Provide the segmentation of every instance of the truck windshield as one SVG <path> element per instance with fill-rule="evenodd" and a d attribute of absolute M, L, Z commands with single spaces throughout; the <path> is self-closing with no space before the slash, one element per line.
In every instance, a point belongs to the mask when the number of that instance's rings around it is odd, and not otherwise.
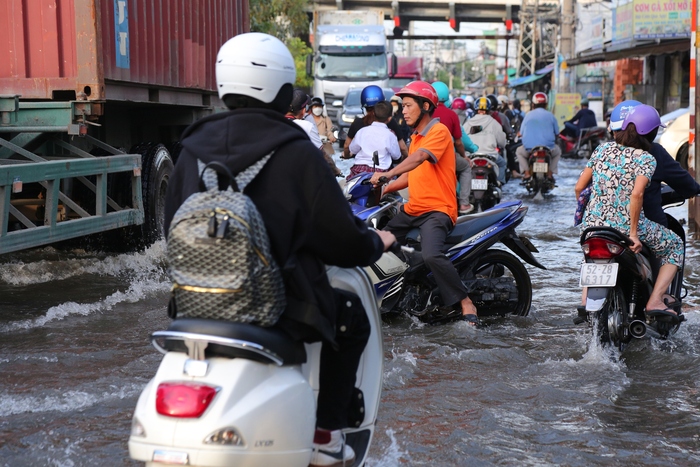
<path fill-rule="evenodd" d="M 399 78 L 393 77 L 395 78 L 390 79 L 388 83 L 388 86 L 394 88 L 401 88 L 405 86 L 416 79 L 412 78 Z"/>
<path fill-rule="evenodd" d="M 326 54 L 320 53 L 316 66 L 316 77 L 320 78 L 342 80 L 386 79 L 387 75 L 387 60 L 385 54 L 359 55 L 344 55 Z"/>

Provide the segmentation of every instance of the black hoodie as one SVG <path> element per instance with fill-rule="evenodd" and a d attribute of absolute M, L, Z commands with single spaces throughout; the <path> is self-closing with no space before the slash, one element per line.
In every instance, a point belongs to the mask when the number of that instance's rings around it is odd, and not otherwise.
<path fill-rule="evenodd" d="M 325 273 L 325 264 L 346 267 L 370 265 L 381 256 L 383 245 L 379 236 L 369 231 L 363 222 L 354 216 L 321 152 L 315 148 L 302 128 L 279 113 L 264 109 L 239 109 L 209 116 L 198 121 L 185 130 L 182 140 L 183 147 L 170 180 L 166 199 L 164 226 L 166 234 L 176 210 L 190 195 L 198 191 L 198 158 L 205 163 L 216 160 L 225 164 L 234 175 L 245 169 L 274 150 L 274 155 L 244 191 L 256 205 L 266 225 L 273 254 L 284 274 L 288 305 L 278 324 L 296 339 L 307 341 L 325 340 L 334 343 L 335 327 L 335 313 L 333 293 Z"/>

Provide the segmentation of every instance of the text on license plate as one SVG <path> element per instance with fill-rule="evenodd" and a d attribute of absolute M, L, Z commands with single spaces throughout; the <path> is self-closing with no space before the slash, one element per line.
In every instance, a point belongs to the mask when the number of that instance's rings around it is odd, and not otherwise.
<path fill-rule="evenodd" d="M 184 465 L 188 465 L 189 463 L 188 454 L 184 452 L 179 452 L 159 450 L 155 450 L 153 456 L 153 462 L 157 462 L 169 464 Z"/>
<path fill-rule="evenodd" d="M 472 179 L 471 184 L 471 189 L 474 190 L 487 190 L 488 186 L 488 180 L 486 179 Z"/>
<path fill-rule="evenodd" d="M 580 284 L 581 287 L 614 287 L 616 284 L 619 263 L 585 263 L 581 265 Z"/>
<path fill-rule="evenodd" d="M 548 170 L 548 163 L 542 162 L 534 162 L 533 165 L 533 171 L 535 172 L 546 173 Z"/>

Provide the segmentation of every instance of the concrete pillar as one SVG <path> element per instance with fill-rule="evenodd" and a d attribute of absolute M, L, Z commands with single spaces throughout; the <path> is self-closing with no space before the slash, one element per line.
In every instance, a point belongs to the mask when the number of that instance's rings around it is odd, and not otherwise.
<path fill-rule="evenodd" d="M 561 4 L 562 5 L 561 12 L 560 37 L 559 52 L 563 55 L 564 61 L 574 57 L 575 50 L 574 45 L 574 33 L 575 19 L 574 0 L 563 0 Z M 560 72 L 560 78 L 557 86 L 560 91 L 566 93 L 571 92 L 572 67 L 568 67 Z"/>

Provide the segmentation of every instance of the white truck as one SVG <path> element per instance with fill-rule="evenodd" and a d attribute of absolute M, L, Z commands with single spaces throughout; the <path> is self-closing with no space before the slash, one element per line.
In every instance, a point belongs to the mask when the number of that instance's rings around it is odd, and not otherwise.
<path fill-rule="evenodd" d="M 396 69 L 396 58 L 391 54 L 392 60 L 387 60 L 387 44 L 384 26 L 384 13 L 380 10 L 330 10 L 315 12 L 313 38 L 314 54 L 307 59 L 307 74 L 314 77 L 313 95 L 321 97 L 326 105 L 327 114 L 335 124 L 342 106 L 342 100 L 351 87 L 361 88 L 373 84 L 384 88 L 388 87 L 388 82 L 391 72 Z M 389 70 L 389 61 L 393 66 Z"/>

